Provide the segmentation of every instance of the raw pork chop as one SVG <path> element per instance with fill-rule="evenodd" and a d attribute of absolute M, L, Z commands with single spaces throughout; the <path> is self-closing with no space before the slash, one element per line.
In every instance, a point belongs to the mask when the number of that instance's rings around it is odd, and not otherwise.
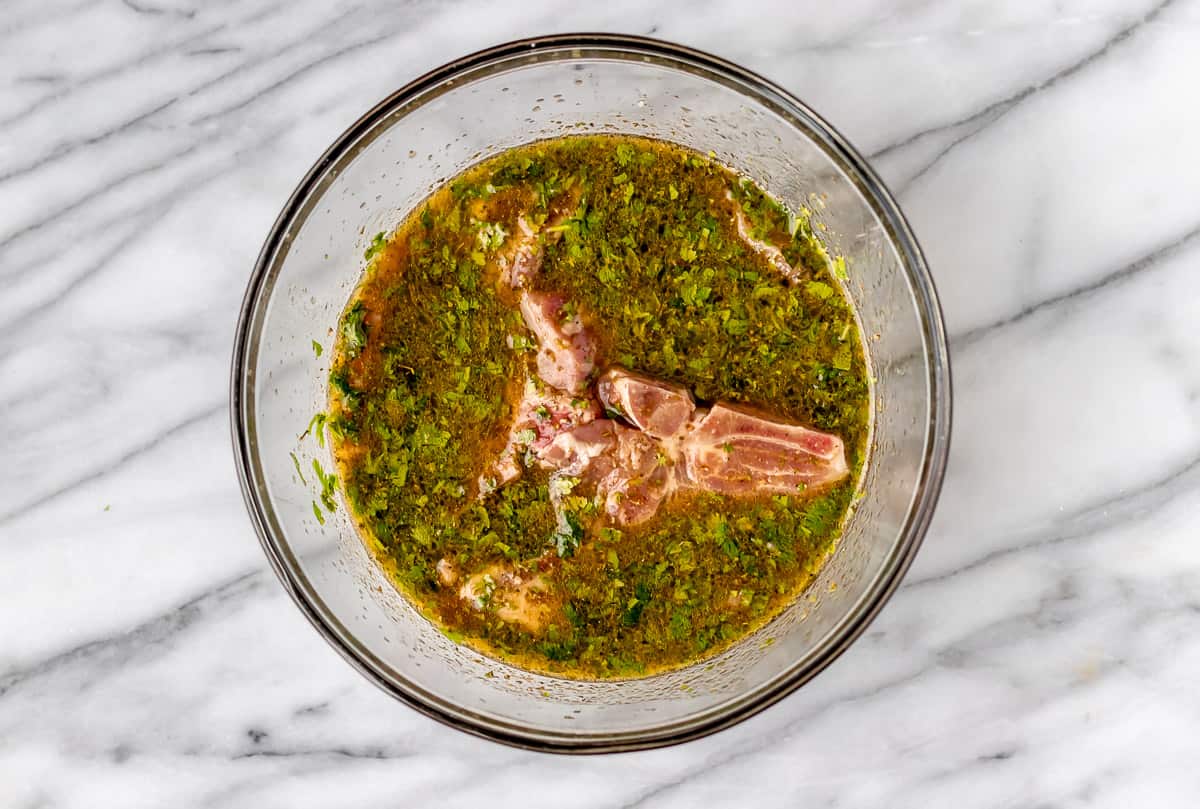
<path fill-rule="evenodd" d="M 520 477 L 522 470 L 519 459 L 526 452 L 532 452 L 535 458 L 548 448 L 557 435 L 593 421 L 600 413 L 599 406 L 591 396 L 577 397 L 553 389 L 536 379 L 527 379 L 510 428 L 506 444 L 490 468 L 479 477 L 478 486 L 480 494 L 484 495 Z"/>
<path fill-rule="evenodd" d="M 596 495 L 603 503 L 604 511 L 620 525 L 634 525 L 653 517 L 661 503 L 676 490 L 678 483 L 674 460 L 667 453 L 663 444 L 642 431 L 629 428 L 610 420 L 601 419 L 557 436 L 541 457 L 543 464 L 558 470 L 555 474 L 585 480 L 595 485 Z"/>
<path fill-rule="evenodd" d="M 706 414 L 702 415 L 682 442 L 682 451 L 691 484 L 700 488 L 736 496 L 749 496 L 761 493 L 785 493 L 792 494 L 836 482 L 849 474 L 841 438 L 803 427 L 774 421 L 724 404 L 717 404 Z"/>
<path fill-rule="evenodd" d="M 632 373 L 619 368 L 614 368 L 605 372 L 598 380 L 597 389 L 601 401 L 605 407 L 623 416 L 637 428 L 656 438 L 668 438 L 679 434 L 684 430 L 696 409 L 691 394 L 684 388 Z"/>
<path fill-rule="evenodd" d="M 553 387 L 572 393 L 580 391 L 594 368 L 595 341 L 576 312 L 564 307 L 564 300 L 561 296 L 527 291 L 520 297 L 520 310 L 527 326 L 534 335 L 539 345 L 537 356 L 538 373 L 542 380 Z"/>
<path fill-rule="evenodd" d="M 601 402 L 633 424 L 637 430 L 603 418 L 575 428 L 559 431 L 538 457 L 541 464 L 561 474 L 593 483 L 608 515 L 621 525 L 633 525 L 648 520 L 675 490 L 690 488 L 743 497 L 767 493 L 797 494 L 842 480 L 848 473 L 842 441 L 838 437 L 764 417 L 720 402 L 709 411 L 697 410 L 689 393 L 680 387 L 613 368 L 600 377 L 598 386 Z"/>

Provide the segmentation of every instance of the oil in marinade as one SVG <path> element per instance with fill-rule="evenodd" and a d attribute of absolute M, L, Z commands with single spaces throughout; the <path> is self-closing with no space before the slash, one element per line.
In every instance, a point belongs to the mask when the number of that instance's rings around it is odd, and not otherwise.
<path fill-rule="evenodd" d="M 342 316 L 330 381 L 330 428 L 339 476 L 366 543 L 404 593 L 451 636 L 525 668 L 572 677 L 628 677 L 693 663 L 761 626 L 801 592 L 833 549 L 861 472 L 867 429 L 869 384 L 855 319 L 806 220 L 791 215 L 755 186 L 706 156 L 664 142 L 616 136 L 584 136 L 541 142 L 502 153 L 438 188 L 396 231 L 374 240 L 364 277 Z"/>

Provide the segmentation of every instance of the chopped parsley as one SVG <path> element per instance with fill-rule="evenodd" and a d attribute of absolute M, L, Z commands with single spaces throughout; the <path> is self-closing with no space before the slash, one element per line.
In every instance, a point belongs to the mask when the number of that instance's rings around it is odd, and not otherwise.
<path fill-rule="evenodd" d="M 303 485 L 307 485 L 307 481 L 304 476 L 300 466 L 299 460 L 294 452 L 290 452 L 290 456 L 298 476 Z"/>
<path fill-rule="evenodd" d="M 387 234 L 384 232 L 379 232 L 373 237 L 371 242 L 364 253 L 364 257 L 368 262 L 374 259 L 387 245 Z"/>
<path fill-rule="evenodd" d="M 367 341 L 367 331 L 364 321 L 366 311 L 361 301 L 356 301 L 343 317 L 341 331 L 341 345 L 343 350 L 347 352 L 349 356 L 357 356 L 365 346 Z"/>
<path fill-rule="evenodd" d="M 336 510 L 336 504 L 335 495 L 337 483 L 337 479 L 335 475 L 330 473 L 326 473 L 318 460 L 314 458 L 312 462 L 313 469 L 315 473 L 317 481 L 321 487 L 320 498 L 322 504 L 330 512 Z"/>

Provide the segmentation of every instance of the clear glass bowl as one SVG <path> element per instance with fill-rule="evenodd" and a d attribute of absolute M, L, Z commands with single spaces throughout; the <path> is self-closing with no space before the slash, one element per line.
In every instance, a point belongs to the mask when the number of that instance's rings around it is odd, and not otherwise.
<path fill-rule="evenodd" d="M 507 743 L 539 749 L 580 752 L 625 750 L 680 742 L 726 727 L 775 702 L 817 674 L 859 636 L 898 585 L 930 521 L 945 467 L 950 429 L 950 385 L 946 340 L 935 292 L 920 250 L 894 200 L 858 153 L 817 115 L 780 88 L 732 64 L 682 47 L 639 38 L 598 35 L 564 35 L 514 42 L 455 61 L 411 83 L 368 112 L 335 142 L 300 183 L 271 230 L 250 280 L 237 330 L 232 370 L 231 416 L 237 464 L 248 509 L 272 566 L 298 606 L 326 640 L 370 680 L 405 703 L 454 727 Z M 342 506 L 321 523 L 314 516 L 313 458 L 332 469 L 326 450 L 302 435 L 311 416 L 324 408 L 332 329 L 363 269 L 363 252 L 372 234 L 390 229 L 437 185 L 488 155 L 532 140 L 583 132 L 633 133 L 673 141 L 715 156 L 795 209 L 808 208 L 830 251 L 847 258 L 847 291 L 856 305 L 874 379 L 874 426 L 862 498 L 834 555 L 805 594 L 769 625 L 717 656 L 685 669 L 637 680 L 583 683 L 521 671 L 452 642 L 416 612 L 374 566 Z M 317 358 L 312 339 L 328 349 Z"/>

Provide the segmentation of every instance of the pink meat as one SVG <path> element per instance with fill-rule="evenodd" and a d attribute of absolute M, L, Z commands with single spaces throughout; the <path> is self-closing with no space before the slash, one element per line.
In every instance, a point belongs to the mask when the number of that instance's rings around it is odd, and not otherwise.
<path fill-rule="evenodd" d="M 689 481 L 696 487 L 734 496 L 748 496 L 764 493 L 780 493 L 793 494 L 834 483 L 844 478 L 849 473 L 841 438 L 799 426 L 775 421 L 723 404 L 717 404 L 708 413 L 701 416 L 682 442 L 682 452 Z"/>
<path fill-rule="evenodd" d="M 737 497 L 774 493 L 793 494 L 815 490 L 843 479 L 849 473 L 841 438 L 797 425 L 776 421 L 737 407 L 719 403 L 710 410 L 697 410 L 686 390 L 616 369 L 600 378 L 601 397 L 609 408 L 619 409 L 638 429 L 599 417 L 599 405 L 590 397 L 576 398 L 530 381 L 513 425 L 507 447 L 481 483 L 482 494 L 521 475 L 521 453 L 558 476 L 574 478 L 592 485 L 608 516 L 618 525 L 631 526 L 648 520 L 677 489 L 700 489 Z"/>
<path fill-rule="evenodd" d="M 625 526 L 636 525 L 652 517 L 662 502 L 674 492 L 678 485 L 675 463 L 665 450 L 663 444 L 639 430 L 632 429 L 609 420 L 600 419 L 556 437 L 542 457 L 542 463 L 558 470 L 559 474 L 582 479 L 594 485 L 597 497 L 603 502 L 605 511 L 617 524 Z"/>
<path fill-rule="evenodd" d="M 691 394 L 684 388 L 639 375 L 619 368 L 613 368 L 604 373 L 598 380 L 597 389 L 601 402 L 609 409 L 625 417 L 632 424 L 649 435 L 658 438 L 666 438 L 677 435 L 684 430 L 696 409 Z"/>
<path fill-rule="evenodd" d="M 595 341 L 577 314 L 563 312 L 564 302 L 562 296 L 526 291 L 520 298 L 520 310 L 527 326 L 534 335 L 539 345 L 537 356 L 538 375 L 550 386 L 572 393 L 581 390 L 594 368 Z"/>
<path fill-rule="evenodd" d="M 671 496 L 678 486 L 677 467 L 660 442 L 640 431 L 618 426 L 618 439 L 613 458 L 613 468 L 597 483 L 597 491 L 604 499 L 606 512 L 620 525 L 635 525 L 651 518 L 663 502 Z"/>
<path fill-rule="evenodd" d="M 516 231 L 502 250 L 497 256 L 501 282 L 513 289 L 522 288 L 540 270 L 542 254 L 538 238 L 523 215 L 517 218 L 517 227 Z"/>
<path fill-rule="evenodd" d="M 616 447 L 618 423 L 605 419 L 597 419 L 585 425 L 557 435 L 545 450 L 540 454 L 540 459 L 545 466 L 560 471 L 564 474 L 575 477 L 582 476 L 597 458 L 604 458 L 603 463 L 611 466 L 610 452 Z"/>
<path fill-rule="evenodd" d="M 590 422 L 600 415 L 600 409 L 592 397 L 575 397 L 539 384 L 533 380 L 528 380 L 526 387 L 526 393 L 518 407 L 517 422 L 522 428 L 533 431 L 535 436 L 528 446 L 540 455 L 559 434 Z"/>
<path fill-rule="evenodd" d="M 522 470 L 520 459 L 527 451 L 538 459 L 551 445 L 557 436 L 593 421 L 600 413 L 599 405 L 591 396 L 577 397 L 552 389 L 534 379 L 527 379 L 521 399 L 517 405 L 506 445 L 491 466 L 479 478 L 479 492 L 485 494 L 520 477 Z"/>
<path fill-rule="evenodd" d="M 634 429 L 607 419 L 596 419 L 575 428 L 559 431 L 537 458 L 542 466 L 592 484 L 608 515 L 619 525 L 636 525 L 652 517 L 663 502 L 677 490 L 691 488 L 740 497 L 771 493 L 795 494 L 816 489 L 843 479 L 848 473 L 842 441 L 838 437 L 767 418 L 729 405 L 718 404 L 708 411 L 697 411 L 687 391 L 617 369 L 602 376 L 599 383 L 601 399 L 642 429 Z"/>

